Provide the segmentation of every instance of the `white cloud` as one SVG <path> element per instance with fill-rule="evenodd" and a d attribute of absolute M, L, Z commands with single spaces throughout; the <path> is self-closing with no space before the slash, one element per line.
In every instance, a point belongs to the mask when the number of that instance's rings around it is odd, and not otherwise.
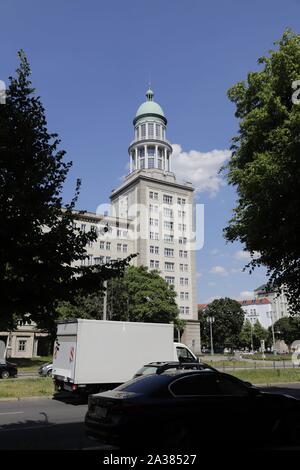
<path fill-rule="evenodd" d="M 197 272 L 196 275 L 197 280 L 198 279 L 202 277 L 204 275 L 200 272 Z"/>
<path fill-rule="evenodd" d="M 254 298 L 254 292 L 252 291 L 242 291 L 239 296 L 240 300 L 249 300 Z"/>
<path fill-rule="evenodd" d="M 238 273 L 242 273 L 244 272 L 242 268 L 232 268 L 231 267 L 230 272 L 234 274 Z"/>
<path fill-rule="evenodd" d="M 239 260 L 250 260 L 251 258 L 251 256 L 249 252 L 248 251 L 240 250 L 238 251 L 234 254 L 234 257 Z"/>
<path fill-rule="evenodd" d="M 224 181 L 218 173 L 223 164 L 230 158 L 231 153 L 228 149 L 222 150 L 214 150 L 207 152 L 203 152 L 195 150 L 191 150 L 188 152 L 183 152 L 181 146 L 177 144 L 173 144 L 172 165 L 172 169 L 179 180 L 190 181 L 194 186 L 196 192 L 207 192 L 213 197 L 224 183 Z"/>
<path fill-rule="evenodd" d="M 249 251 L 242 250 L 238 250 L 234 255 L 234 256 L 236 259 L 241 260 L 249 261 L 251 260 L 251 256 Z M 253 256 L 254 259 L 258 257 L 259 255 L 259 253 L 254 251 Z"/>
<path fill-rule="evenodd" d="M 208 282 L 208 286 L 211 287 L 213 287 L 217 284 L 214 282 Z"/>
<path fill-rule="evenodd" d="M 215 248 L 216 249 L 212 249 L 210 252 L 210 254 L 215 256 L 215 255 L 219 254 L 219 249 Z"/>
<path fill-rule="evenodd" d="M 217 295 L 216 296 L 212 296 L 207 299 L 206 299 L 205 303 L 208 303 L 206 304 L 213 302 L 214 300 L 221 299 L 221 296 Z"/>
<path fill-rule="evenodd" d="M 224 267 L 220 266 L 215 266 L 211 268 L 210 273 L 223 276 L 228 276 L 228 272 L 227 271 Z"/>

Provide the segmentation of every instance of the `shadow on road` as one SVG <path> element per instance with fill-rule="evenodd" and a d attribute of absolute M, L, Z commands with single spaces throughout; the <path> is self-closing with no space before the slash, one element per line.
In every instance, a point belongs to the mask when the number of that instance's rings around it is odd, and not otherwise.
<path fill-rule="evenodd" d="M 84 423 L 82 422 L 65 423 L 61 424 L 53 423 L 45 416 L 42 420 L 26 420 L 0 426 L 0 450 L 62 450 L 101 449 L 99 442 L 88 439 L 85 434 Z"/>
<path fill-rule="evenodd" d="M 73 395 L 67 392 L 58 392 L 54 394 L 52 399 L 56 401 L 62 402 L 66 404 L 73 405 L 80 405 L 87 404 L 88 402 L 88 397 L 86 396 L 79 396 Z"/>

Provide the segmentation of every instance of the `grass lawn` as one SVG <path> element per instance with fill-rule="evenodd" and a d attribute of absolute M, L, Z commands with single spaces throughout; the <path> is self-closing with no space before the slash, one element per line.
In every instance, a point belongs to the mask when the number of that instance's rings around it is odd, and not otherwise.
<path fill-rule="evenodd" d="M 18 398 L 25 397 L 52 396 L 54 391 L 54 387 L 52 378 L 39 378 L 17 379 L 10 379 L 0 380 L 0 398 Z"/>
<path fill-rule="evenodd" d="M 265 356 L 263 359 L 262 354 L 258 354 L 248 355 L 243 355 L 242 353 L 242 357 L 245 358 L 253 360 L 257 360 L 274 361 L 291 361 L 292 355 L 290 354 L 265 354 Z"/>
<path fill-rule="evenodd" d="M 247 367 L 251 366 L 251 362 L 249 365 L 249 362 L 245 361 L 241 361 L 235 360 L 237 361 L 226 360 L 222 361 L 216 360 L 218 361 L 213 361 L 205 360 L 207 361 L 203 361 L 203 362 L 217 368 L 227 367 L 231 368 L 247 366 Z M 253 366 L 254 368 L 254 364 L 253 362 Z"/>
<path fill-rule="evenodd" d="M 243 380 L 248 381 L 254 384 L 268 384 L 286 382 L 295 382 L 300 381 L 300 369 L 275 369 L 277 370 L 272 369 L 268 370 L 262 369 L 258 369 L 254 370 L 253 369 L 249 370 L 243 370 L 233 371 L 227 372 Z"/>
<path fill-rule="evenodd" d="M 52 362 L 53 358 L 52 355 L 50 356 L 44 356 L 29 358 L 14 358 L 12 357 L 7 359 L 8 361 L 16 364 L 18 369 L 18 372 L 37 372 L 38 368 L 43 364 L 48 362 Z"/>

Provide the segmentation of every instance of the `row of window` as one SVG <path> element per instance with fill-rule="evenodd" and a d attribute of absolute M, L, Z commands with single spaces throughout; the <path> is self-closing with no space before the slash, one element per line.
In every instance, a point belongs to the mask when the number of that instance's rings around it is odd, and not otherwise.
<path fill-rule="evenodd" d="M 89 255 L 83 260 L 81 260 L 81 266 L 101 265 L 101 264 L 110 263 L 112 260 L 111 256 L 101 256 L 93 257 L 93 255 Z M 118 259 L 114 259 L 114 261 L 120 261 L 123 259 L 121 258 L 116 258 Z"/>
<path fill-rule="evenodd" d="M 188 314 L 186 315 L 190 314 L 190 307 L 186 306 L 180 306 L 180 314 Z"/>
<path fill-rule="evenodd" d="M 175 277 L 173 276 L 165 276 L 165 279 L 167 283 L 171 285 L 175 285 Z M 188 286 L 189 284 L 189 280 L 188 278 L 180 277 L 180 285 L 183 286 Z"/>
<path fill-rule="evenodd" d="M 175 263 L 171 262 L 165 262 L 165 271 L 174 271 L 175 269 Z M 187 272 L 189 268 L 188 269 L 188 264 L 179 264 L 179 270 L 182 272 Z"/>
<path fill-rule="evenodd" d="M 108 232 L 104 231 L 104 227 L 99 227 L 92 225 L 90 226 L 90 230 L 92 230 L 96 232 L 97 236 L 103 235 L 107 233 Z M 126 230 L 116 229 L 116 236 L 119 238 L 126 238 L 128 235 L 128 230 Z M 86 224 L 81 224 L 80 227 L 81 232 L 87 232 L 87 228 Z M 112 228 L 110 228 L 109 231 L 112 231 Z M 77 227 L 76 223 L 75 225 L 75 229 Z"/>
<path fill-rule="evenodd" d="M 153 138 L 160 139 L 165 139 L 165 127 L 157 123 L 149 122 L 141 124 L 135 128 L 136 138 L 137 139 L 143 139 L 147 138 L 149 139 Z"/>
<path fill-rule="evenodd" d="M 99 243 L 99 245 L 100 249 L 111 250 L 111 242 L 106 241 L 106 242 L 101 240 Z M 117 251 L 122 251 L 125 253 L 127 253 L 128 249 L 128 245 L 127 244 L 123 244 L 119 243 L 117 245 Z"/>
<path fill-rule="evenodd" d="M 140 159 L 145 157 L 146 154 L 149 157 L 153 157 L 157 156 L 159 159 L 163 159 L 164 155 L 165 155 L 164 148 L 165 147 L 157 147 L 157 155 L 156 152 L 156 147 L 151 145 L 144 145 L 146 146 L 141 146 L 137 147 L 137 154 Z M 135 157 L 135 155 L 133 151 L 132 154 L 133 160 Z M 167 155 L 169 155 L 169 152 L 167 152 Z"/>
<path fill-rule="evenodd" d="M 173 209 L 167 208 L 169 207 L 164 207 L 163 211 L 163 215 L 168 218 L 173 219 L 174 217 L 174 213 Z M 158 214 L 159 212 L 159 205 L 157 204 L 151 204 L 150 202 L 149 207 L 149 211 L 152 215 L 152 213 Z M 184 219 L 186 215 L 186 212 L 184 211 L 179 210 L 178 213 L 178 217 Z"/>
<path fill-rule="evenodd" d="M 164 256 L 169 257 L 174 257 L 174 251 L 176 250 L 169 248 L 164 248 Z M 150 253 L 153 254 L 159 254 L 159 248 L 158 246 L 150 245 Z M 185 250 L 179 250 L 179 257 L 183 258 L 187 258 L 188 256 L 188 252 Z"/>
<path fill-rule="evenodd" d="M 172 234 L 164 234 L 163 241 L 167 243 L 174 243 L 174 235 Z M 158 241 L 159 239 L 159 233 L 157 232 L 150 231 L 149 234 L 149 238 L 152 240 Z M 178 240 L 179 244 L 184 245 L 187 243 L 187 238 L 185 237 L 179 237 Z"/>
<path fill-rule="evenodd" d="M 164 262 L 164 270 L 167 271 L 172 271 L 172 273 L 175 269 L 175 263 L 171 262 Z M 152 268 L 159 269 L 160 265 L 159 261 L 157 260 L 150 259 L 150 268 Z M 179 270 L 182 272 L 187 272 L 188 270 L 188 264 L 180 264 L 179 266 Z"/>
<path fill-rule="evenodd" d="M 163 203 L 171 205 L 174 203 L 176 198 L 170 195 L 163 194 Z M 155 200 L 158 201 L 159 199 L 159 194 L 158 192 L 150 191 L 149 194 L 149 199 Z M 178 197 L 177 200 L 177 204 L 180 205 L 184 206 L 186 203 L 186 199 L 184 198 Z"/>
<path fill-rule="evenodd" d="M 170 221 L 164 221 L 164 223 L 163 225 L 165 230 L 174 230 L 174 222 Z M 159 219 L 155 218 L 150 218 L 149 221 L 149 225 L 152 227 L 159 227 Z M 182 223 L 178 224 L 178 230 L 181 231 L 186 231 L 187 227 L 186 224 L 180 224 Z"/>
<path fill-rule="evenodd" d="M 180 292 L 180 300 L 189 300 L 189 292 Z"/>
<path fill-rule="evenodd" d="M 118 243 L 117 246 L 117 251 L 119 252 L 123 251 L 125 253 L 129 252 L 128 251 L 128 246 L 129 245 L 125 244 Z"/>

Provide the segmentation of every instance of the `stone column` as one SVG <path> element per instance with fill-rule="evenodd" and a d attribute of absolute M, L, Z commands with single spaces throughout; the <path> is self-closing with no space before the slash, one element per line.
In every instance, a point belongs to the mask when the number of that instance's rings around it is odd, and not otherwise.
<path fill-rule="evenodd" d="M 144 145 L 144 149 L 145 155 L 144 160 L 145 158 L 145 168 L 148 168 L 148 160 L 147 149 L 147 145 Z"/>

